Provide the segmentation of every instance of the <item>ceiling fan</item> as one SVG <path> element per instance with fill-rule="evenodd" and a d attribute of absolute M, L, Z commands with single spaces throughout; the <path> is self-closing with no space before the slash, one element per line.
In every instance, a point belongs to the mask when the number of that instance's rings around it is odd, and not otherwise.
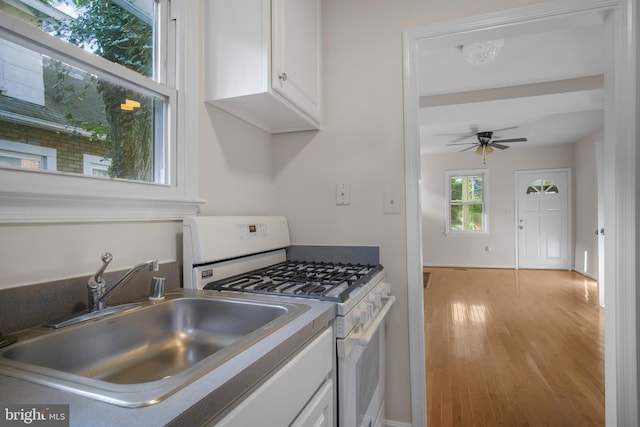
<path fill-rule="evenodd" d="M 459 137 L 450 142 L 447 146 L 460 145 L 471 145 L 467 148 L 464 148 L 461 152 L 476 148 L 475 153 L 479 155 L 483 155 L 484 162 L 486 165 L 486 155 L 491 154 L 494 150 L 494 148 L 502 150 L 509 148 L 509 147 L 503 143 L 526 142 L 528 138 L 517 138 L 503 139 L 502 138 L 493 134 L 496 132 L 518 128 L 518 126 L 513 126 L 511 127 L 503 128 L 490 131 L 478 131 L 477 127 L 471 128 L 471 133 L 463 134 L 458 134 Z M 459 142 L 475 136 L 478 141 L 468 142 Z"/>

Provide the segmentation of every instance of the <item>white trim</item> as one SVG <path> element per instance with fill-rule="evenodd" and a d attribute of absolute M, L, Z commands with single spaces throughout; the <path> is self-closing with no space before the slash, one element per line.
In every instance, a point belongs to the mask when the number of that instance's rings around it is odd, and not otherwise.
<path fill-rule="evenodd" d="M 43 170 L 48 170 L 57 171 L 57 153 L 56 149 L 17 142 L 5 140 L 4 139 L 0 141 L 0 154 L 4 151 L 31 155 L 42 159 L 41 165 Z"/>
<path fill-rule="evenodd" d="M 124 180 L 66 174 L 57 172 L 4 169 L 0 171 L 0 223 L 65 222 L 75 221 L 88 222 L 104 221 L 181 219 L 185 216 L 197 214 L 199 204 L 204 202 L 198 199 L 198 182 L 197 167 L 186 167 L 198 164 L 197 147 L 199 139 L 197 126 L 188 125 L 193 117 L 198 117 L 201 98 L 199 69 L 200 65 L 199 34 L 200 8 L 180 1 L 172 5 L 172 17 L 176 17 L 176 74 L 177 90 L 160 83 L 154 82 L 139 74 L 84 51 L 46 34 L 39 30 L 0 13 L 0 31 L 2 35 L 23 43 L 42 46 L 70 64 L 89 70 L 96 69 L 90 64 L 100 64 L 109 79 L 130 86 L 121 76 L 142 87 L 166 97 L 169 117 L 177 114 L 176 126 L 168 119 L 165 130 L 171 143 L 171 147 L 166 146 L 164 169 L 171 185 L 128 181 Z M 35 42 L 26 41 L 21 32 L 27 33 Z"/>
<path fill-rule="evenodd" d="M 447 264 L 432 264 L 422 266 L 428 268 L 457 268 L 480 269 L 504 269 L 515 270 L 514 265 L 507 265 L 495 264 L 491 265 L 483 264 L 482 265 L 478 264 L 455 264 L 449 263 Z"/>
<path fill-rule="evenodd" d="M 420 182 L 421 169 L 420 160 L 420 147 L 417 115 L 419 106 L 417 79 L 417 65 L 416 36 L 410 31 L 404 31 L 403 36 L 404 121 L 405 197 L 406 236 L 407 244 L 407 296 L 409 339 L 409 354 L 412 426 L 427 426 L 425 347 L 423 279 L 422 264 Z"/>
<path fill-rule="evenodd" d="M 384 426 L 387 427 L 412 427 L 412 424 L 409 424 L 395 421 L 385 420 L 384 421 Z"/>
<path fill-rule="evenodd" d="M 612 238 L 606 240 L 608 261 L 605 313 L 605 381 L 606 425 L 638 425 L 636 289 L 636 243 L 639 238 L 635 224 L 637 191 L 636 178 L 636 102 L 637 98 L 636 75 L 636 0 L 559 0 L 501 12 L 430 25 L 403 31 L 405 146 L 405 166 L 409 331 L 413 426 L 426 425 L 424 385 L 424 369 L 423 294 L 419 257 L 421 252 L 419 212 L 420 153 L 417 114 L 418 104 L 416 65 L 416 43 L 421 40 L 437 42 L 477 32 L 510 27 L 516 30 L 518 25 L 532 25 L 540 21 L 590 11 L 610 12 L 609 19 L 614 19 L 613 44 L 609 50 L 614 58 L 613 65 L 615 72 L 612 99 L 605 112 L 605 122 L 608 114 L 616 138 L 607 141 L 609 159 L 606 173 L 609 177 L 606 188 L 614 188 L 607 195 L 607 232 Z"/>
<path fill-rule="evenodd" d="M 86 175 L 93 176 L 93 170 L 107 171 L 113 160 L 104 157 L 91 154 L 83 153 L 83 174 Z"/>
<path fill-rule="evenodd" d="M 142 220 L 146 221 L 159 220 L 180 220 L 187 216 L 195 215 L 198 204 L 203 202 L 196 200 L 186 200 L 146 199 L 102 196 L 98 193 L 94 195 L 52 194 L 19 194 L 0 191 L 0 223 L 48 223 L 71 222 L 100 222 Z"/>

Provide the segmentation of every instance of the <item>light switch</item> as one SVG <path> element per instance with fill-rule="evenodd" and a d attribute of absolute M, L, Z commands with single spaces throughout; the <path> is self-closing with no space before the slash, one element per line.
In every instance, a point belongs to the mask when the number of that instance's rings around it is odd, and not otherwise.
<path fill-rule="evenodd" d="M 351 201 L 351 183 L 337 183 L 336 186 L 336 205 L 349 205 Z"/>

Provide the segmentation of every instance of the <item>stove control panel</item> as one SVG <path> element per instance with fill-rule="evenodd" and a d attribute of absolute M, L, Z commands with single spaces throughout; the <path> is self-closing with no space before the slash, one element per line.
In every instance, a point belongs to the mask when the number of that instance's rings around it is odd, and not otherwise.
<path fill-rule="evenodd" d="M 266 223 L 257 223 L 253 224 L 239 224 L 237 227 L 240 239 L 264 239 L 268 238 L 268 228 Z"/>
<path fill-rule="evenodd" d="M 385 302 L 389 297 L 389 291 L 390 285 L 386 282 L 381 282 L 374 288 L 356 305 L 352 311 L 350 322 L 346 322 L 352 327 L 355 328 L 366 329 L 368 325 L 377 315 L 382 308 Z"/>

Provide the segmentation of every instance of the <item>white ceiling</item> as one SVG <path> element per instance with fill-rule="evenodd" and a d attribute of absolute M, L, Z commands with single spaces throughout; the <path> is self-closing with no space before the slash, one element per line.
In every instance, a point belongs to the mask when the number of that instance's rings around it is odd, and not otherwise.
<path fill-rule="evenodd" d="M 421 153 L 460 151 L 468 146 L 446 146 L 461 134 L 471 134 L 473 130 L 486 131 L 517 126 L 519 127 L 494 134 L 503 138 L 527 137 L 528 141 L 510 144 L 511 149 L 557 144 L 574 143 L 602 127 L 604 120 L 604 95 L 603 82 L 605 50 L 604 16 L 596 12 L 560 18 L 546 23 L 544 28 L 535 23 L 421 41 L 418 45 L 418 83 L 421 107 L 418 116 L 420 125 Z M 494 61 L 479 66 L 466 63 L 459 46 L 468 42 L 504 38 L 504 46 Z M 473 136 L 460 142 L 478 142 Z"/>

